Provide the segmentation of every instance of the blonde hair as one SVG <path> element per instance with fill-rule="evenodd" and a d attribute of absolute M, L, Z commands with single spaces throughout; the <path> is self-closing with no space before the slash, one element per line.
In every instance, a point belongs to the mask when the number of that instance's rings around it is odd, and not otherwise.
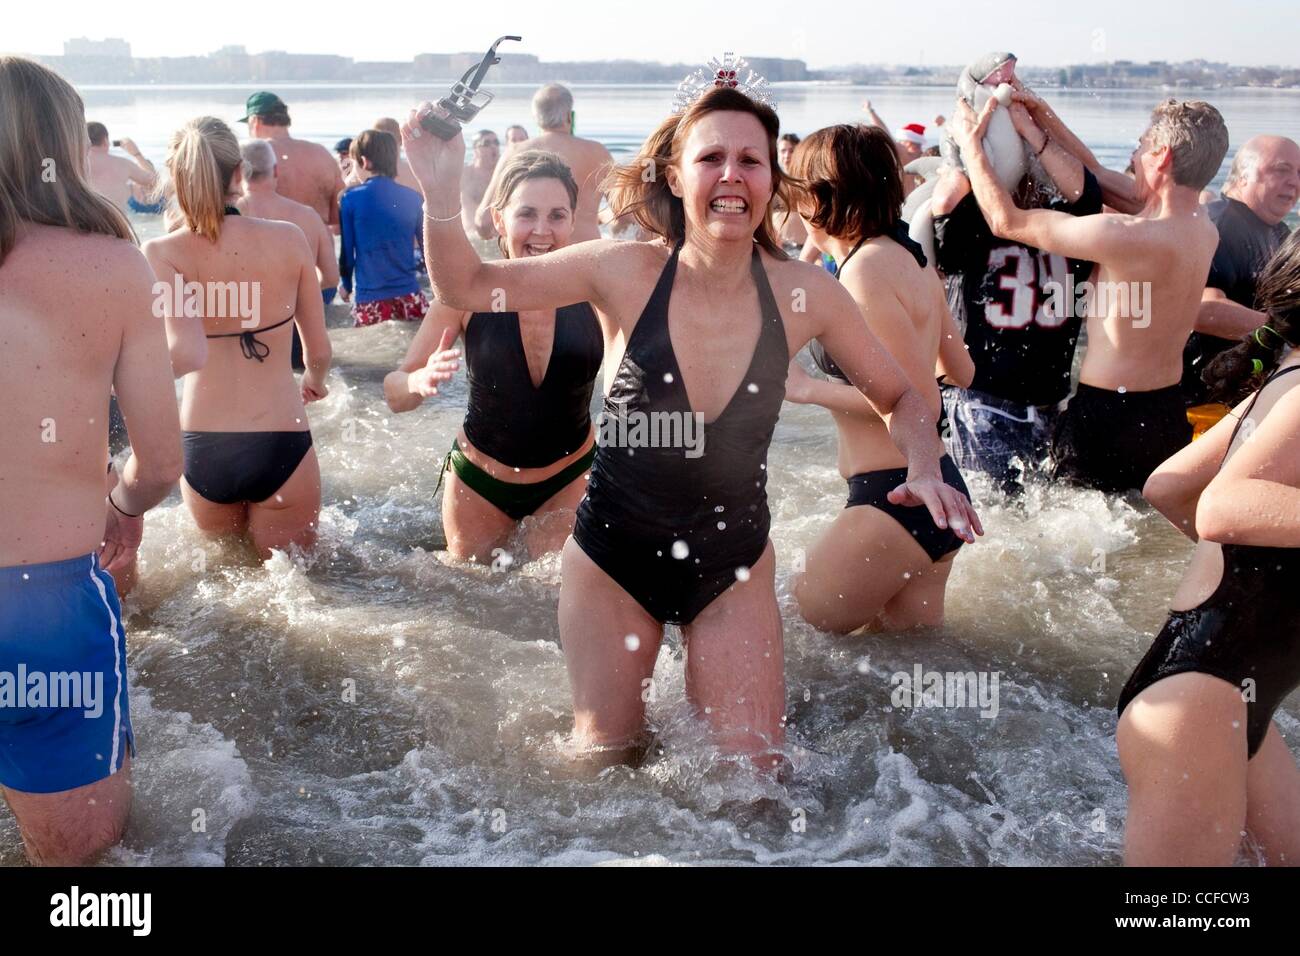
<path fill-rule="evenodd" d="M 24 221 L 100 234 L 135 242 L 134 234 L 123 213 L 111 202 L 91 189 L 86 176 L 87 133 L 83 102 L 72 86 L 55 72 L 29 59 L 0 55 L 0 265 L 16 244 L 19 223 Z"/>
<path fill-rule="evenodd" d="M 171 187 L 179 215 L 180 223 L 188 226 L 191 231 L 216 243 L 219 237 L 231 181 L 236 170 L 241 167 L 242 157 L 238 141 L 228 126 L 221 120 L 209 115 L 192 120 L 172 135 L 169 146 L 166 164 L 171 176 Z"/>

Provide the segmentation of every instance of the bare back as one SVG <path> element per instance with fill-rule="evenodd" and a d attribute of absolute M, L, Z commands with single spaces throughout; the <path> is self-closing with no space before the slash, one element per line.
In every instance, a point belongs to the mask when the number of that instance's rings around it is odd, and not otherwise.
<path fill-rule="evenodd" d="M 136 164 L 124 158 L 95 150 L 90 150 L 87 160 L 89 185 L 98 193 L 108 199 L 124 211 L 127 209 L 127 202 L 131 192 L 131 182 L 142 180 L 142 172 Z"/>
<path fill-rule="evenodd" d="M 147 339 L 145 398 L 142 403 L 140 389 L 118 386 L 133 436 L 145 452 L 157 430 L 144 424 L 144 407 L 152 403 L 154 423 L 175 425 L 174 393 L 162 322 L 151 313 L 153 275 L 140 251 L 128 241 L 48 226 L 23 225 L 18 242 L 0 269 L 0 406 L 6 411 L 0 419 L 0 502 L 0 566 L 60 560 L 98 550 L 105 529 L 105 472 L 108 461 L 108 408 L 115 377 L 135 370 L 124 358 L 124 338 L 138 334 Z"/>
<path fill-rule="evenodd" d="M 553 152 L 560 156 L 570 168 L 579 189 L 578 202 L 574 217 L 575 223 L 571 242 L 580 242 L 600 237 L 598 214 L 601 194 L 598 187 L 612 165 L 612 158 L 606 148 L 598 142 L 555 131 L 546 131 L 520 144 L 516 150 L 538 149 Z"/>
<path fill-rule="evenodd" d="M 277 189 L 281 195 L 312 208 L 326 225 L 337 220 L 337 195 L 344 187 L 340 170 L 334 158 L 326 148 L 318 144 L 286 136 L 267 140 L 275 148 L 278 180 Z"/>
<path fill-rule="evenodd" d="M 1182 352 L 1196 320 L 1206 279 L 1219 240 L 1216 228 L 1203 211 L 1195 215 L 1173 215 L 1149 218 L 1119 214 L 1102 214 L 1133 234 L 1134 242 L 1124 243 L 1123 254 L 1099 262 L 1091 280 L 1095 287 L 1087 321 L 1087 348 L 1081 368 L 1081 382 L 1108 390 L 1150 391 L 1177 384 L 1183 376 Z"/>
<path fill-rule="evenodd" d="M 259 190 L 245 194 L 236 203 L 242 214 L 255 218 L 292 223 L 301 229 L 313 254 L 322 287 L 329 288 L 337 285 L 338 277 L 337 261 L 334 256 L 333 238 L 328 228 L 312 208 L 276 193 Z"/>
<path fill-rule="evenodd" d="M 886 236 L 871 240 L 847 263 L 841 280 L 859 306 L 868 327 L 902 369 L 912 387 L 918 391 L 937 418 L 941 402 L 935 372 L 943 327 L 948 308 L 942 281 L 932 269 L 921 267 L 910 252 Z M 876 469 L 904 467 L 908 460 L 892 441 L 885 423 L 864 398 L 860 398 L 861 411 L 853 413 L 832 409 L 839 433 L 839 468 L 844 477 Z"/>
<path fill-rule="evenodd" d="M 172 285 L 172 272 L 180 274 L 184 283 L 199 282 L 205 291 L 205 307 L 214 304 L 226 316 L 205 315 L 202 320 L 209 347 L 205 366 L 186 376 L 181 409 L 181 427 L 188 431 L 301 431 L 309 428 L 302 397 L 290 366 L 292 325 L 283 321 L 296 316 L 307 352 L 325 333 L 314 261 L 301 229 L 289 223 L 227 215 L 216 243 L 183 229 L 150 242 L 145 249 L 161 279 Z M 246 356 L 238 334 L 250 330 L 270 350 L 263 362 Z M 242 307 L 255 304 L 255 315 L 241 315 L 230 305 L 233 291 Z"/>

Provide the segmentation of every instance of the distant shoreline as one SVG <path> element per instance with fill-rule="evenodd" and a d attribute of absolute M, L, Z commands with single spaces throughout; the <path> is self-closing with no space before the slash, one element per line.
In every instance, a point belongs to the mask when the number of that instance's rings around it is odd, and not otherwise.
<path fill-rule="evenodd" d="M 438 87 L 442 80 L 397 82 L 284 81 L 268 79 L 248 82 L 179 84 L 167 83 L 75 83 L 79 90 L 130 90 L 147 91 L 289 89 L 345 90 L 350 89 L 405 89 Z M 1226 86 L 1183 86 L 1166 89 L 1159 86 L 1108 87 L 1090 86 L 1055 86 L 1031 84 L 1032 88 L 1059 93 L 1176 93 L 1251 92 L 1289 94 L 1300 93 L 1300 87 L 1277 87 L 1242 85 Z M 847 80 L 774 81 L 770 86 L 779 89 L 818 88 L 853 88 L 867 90 L 951 89 L 953 84 L 929 81 L 901 83 L 857 83 Z M 658 82 L 634 83 L 569 81 L 561 79 L 571 89 L 629 89 L 674 90 L 677 84 Z M 535 82 L 518 83 L 492 83 L 492 89 L 522 89 L 535 90 L 539 84 Z M 449 77 L 445 82 L 449 85 L 453 80 Z"/>

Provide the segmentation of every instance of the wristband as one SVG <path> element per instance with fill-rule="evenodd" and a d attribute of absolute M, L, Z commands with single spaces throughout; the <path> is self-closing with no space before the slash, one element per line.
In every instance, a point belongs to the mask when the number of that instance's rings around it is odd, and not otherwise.
<path fill-rule="evenodd" d="M 111 490 L 107 497 L 109 504 L 122 515 L 128 518 L 136 519 L 141 517 L 141 514 L 131 514 L 118 507 L 112 498 L 112 494 Z"/>

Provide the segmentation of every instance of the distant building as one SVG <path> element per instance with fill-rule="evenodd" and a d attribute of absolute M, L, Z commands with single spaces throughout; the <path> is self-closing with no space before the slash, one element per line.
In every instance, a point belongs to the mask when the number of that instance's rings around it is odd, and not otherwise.
<path fill-rule="evenodd" d="M 131 55 L 130 43 L 117 37 L 103 40 L 93 40 L 83 37 L 64 41 L 64 56 L 69 58 L 78 57 L 113 57 L 129 59 Z"/>

